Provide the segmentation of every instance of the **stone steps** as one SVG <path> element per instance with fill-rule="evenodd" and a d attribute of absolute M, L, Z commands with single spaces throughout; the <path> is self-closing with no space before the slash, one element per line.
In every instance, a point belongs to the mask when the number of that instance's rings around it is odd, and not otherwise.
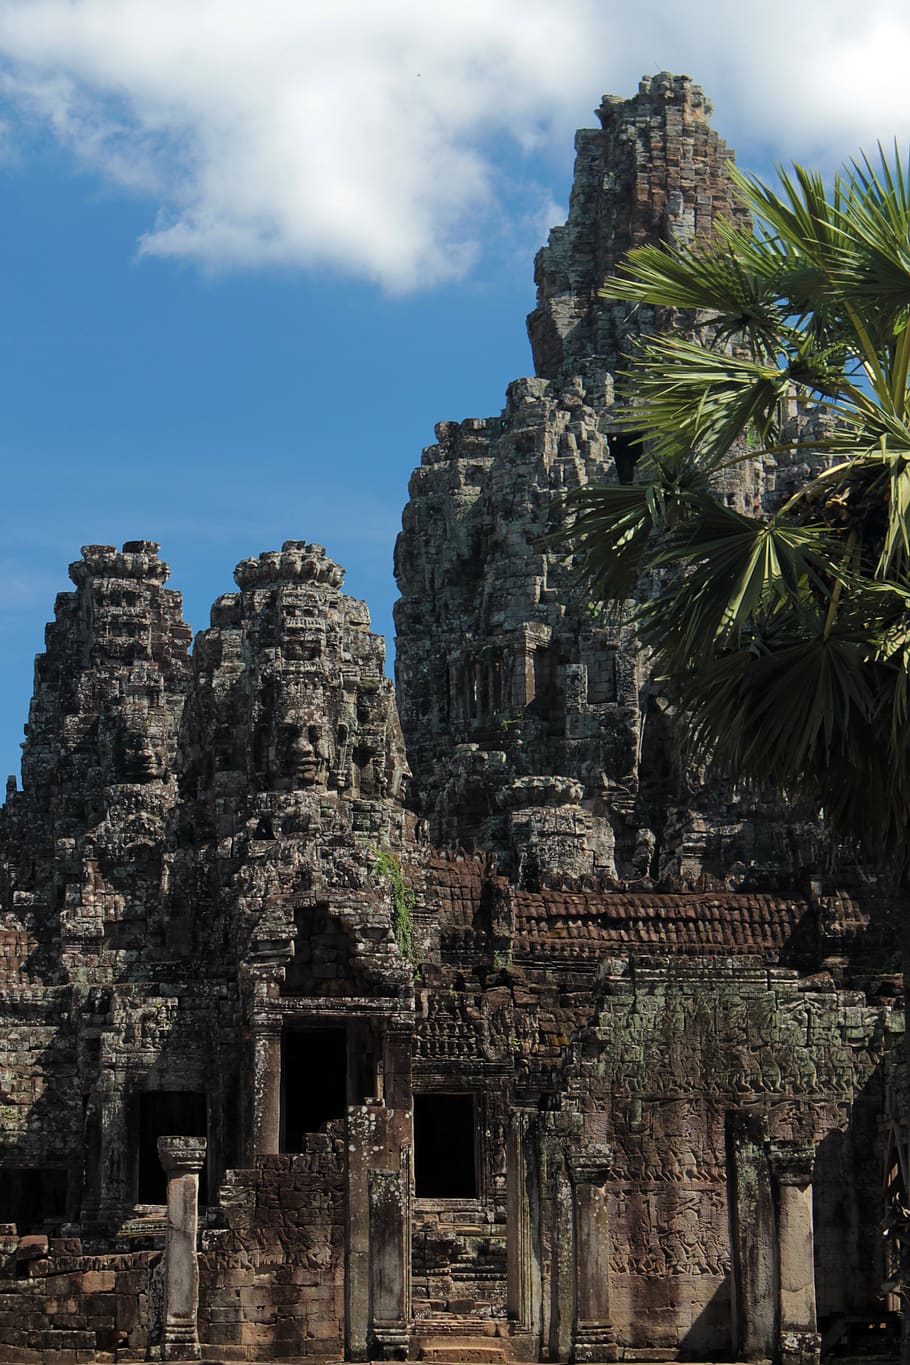
<path fill-rule="evenodd" d="M 462 1338 L 453 1337 L 443 1342 L 436 1341 L 426 1342 L 419 1346 L 418 1360 L 432 1362 L 434 1365 L 508 1365 L 508 1354 L 502 1347 L 491 1344 L 482 1344 L 476 1335 Z"/>
<path fill-rule="evenodd" d="M 413 1350 L 418 1359 L 432 1365 L 508 1365 L 511 1358 L 505 1341 L 495 1331 L 507 1331 L 507 1324 L 486 1318 L 451 1316 L 438 1314 L 417 1323 L 413 1338 Z"/>
<path fill-rule="evenodd" d="M 470 1317 L 438 1313 L 433 1315 L 416 1319 L 414 1326 L 414 1333 L 418 1340 L 429 1342 L 438 1337 L 448 1340 L 453 1337 L 471 1339 L 479 1337 L 492 1337 L 497 1325 L 507 1327 L 503 1321 L 486 1317 Z"/>

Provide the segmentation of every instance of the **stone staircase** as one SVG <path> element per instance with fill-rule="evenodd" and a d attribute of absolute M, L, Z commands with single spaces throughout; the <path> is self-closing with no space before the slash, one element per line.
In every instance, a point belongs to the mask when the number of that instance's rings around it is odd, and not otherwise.
<path fill-rule="evenodd" d="M 435 1365 L 508 1365 L 508 1355 L 504 1347 L 493 1344 L 480 1344 L 480 1339 L 468 1337 L 460 1338 L 454 1337 L 447 1342 L 442 1343 L 438 1341 L 421 1345 L 418 1358 L 423 1361 L 431 1362 Z"/>
<path fill-rule="evenodd" d="M 439 1314 L 420 1320 L 415 1329 L 411 1353 L 420 1360 L 436 1365 L 508 1365 L 511 1357 L 508 1347 L 508 1324 L 487 1319 L 462 1317 Z"/>

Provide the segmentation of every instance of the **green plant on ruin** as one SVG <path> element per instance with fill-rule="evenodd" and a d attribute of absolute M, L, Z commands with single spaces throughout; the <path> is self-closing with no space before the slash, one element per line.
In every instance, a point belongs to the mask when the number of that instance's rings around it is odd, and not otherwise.
<path fill-rule="evenodd" d="M 491 711 L 480 717 L 479 724 L 481 728 L 498 731 L 502 736 L 507 737 L 519 726 L 524 718 L 523 714 L 510 709 L 502 711 Z"/>
<path fill-rule="evenodd" d="M 835 831 L 889 862 L 910 882 L 910 628 L 910 166 L 895 153 L 849 165 L 828 191 L 820 176 L 797 166 L 777 190 L 732 169 L 739 192 L 757 222 L 754 231 L 721 224 L 719 240 L 689 247 L 645 246 L 633 251 L 602 292 L 610 299 L 688 311 L 695 340 L 668 333 L 643 339 L 624 378 L 619 421 L 644 441 L 635 483 L 582 488 L 568 499 L 575 520 L 567 532 L 592 599 L 617 607 L 639 596 L 627 613 L 658 674 L 668 678 L 693 759 L 723 761 L 738 778 L 818 799 Z M 737 511 L 724 494 L 742 461 L 765 457 L 797 472 L 773 505 Z"/>
<path fill-rule="evenodd" d="M 413 964 L 416 960 L 413 942 L 413 919 L 415 903 L 415 891 L 406 879 L 399 859 L 391 851 L 376 849 L 373 870 L 376 878 L 387 882 L 391 893 L 393 906 L 393 928 L 396 941 L 403 955 Z"/>

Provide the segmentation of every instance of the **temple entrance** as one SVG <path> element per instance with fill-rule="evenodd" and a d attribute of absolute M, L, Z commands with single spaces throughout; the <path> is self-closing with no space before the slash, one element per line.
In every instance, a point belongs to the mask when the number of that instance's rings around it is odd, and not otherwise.
<path fill-rule="evenodd" d="M 322 1029 L 289 1028 L 282 1037 L 281 1123 L 280 1147 L 283 1152 L 299 1152 L 305 1149 L 305 1135 L 318 1132 L 326 1122 L 344 1117 L 347 1103 L 347 1035 L 343 1028 Z"/>
<path fill-rule="evenodd" d="M 413 1100 L 414 1130 L 415 1192 L 417 1198 L 478 1198 L 475 1097 L 472 1093 L 456 1094 L 415 1094 Z"/>

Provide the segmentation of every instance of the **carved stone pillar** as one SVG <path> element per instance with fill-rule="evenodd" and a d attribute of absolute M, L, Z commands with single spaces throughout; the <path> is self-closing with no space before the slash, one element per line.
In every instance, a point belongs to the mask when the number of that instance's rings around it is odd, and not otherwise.
<path fill-rule="evenodd" d="M 74 1221 L 81 1221 L 86 1228 L 98 1223 L 101 1198 L 101 1176 L 103 1145 L 102 1128 L 102 1109 L 101 1098 L 97 1091 L 92 1091 L 88 1097 L 84 1113 L 82 1147 L 83 1172 L 82 1179 L 82 1206 Z"/>
<path fill-rule="evenodd" d="M 574 1321 L 576 1261 L 572 1189 L 564 1161 L 552 1161 L 551 1212 L 551 1237 L 549 1357 L 553 1361 L 569 1361 L 572 1353 Z"/>
<path fill-rule="evenodd" d="M 778 1291 L 777 1282 L 777 1237 L 767 1149 L 767 1129 L 762 1117 L 743 1111 L 733 1111 L 727 1114 L 726 1131 L 727 1161 L 727 1190 L 731 1244 L 732 1274 L 733 1344 L 734 1358 L 747 1361 L 770 1359 L 775 1353 Z"/>
<path fill-rule="evenodd" d="M 260 1155 L 277 1154 L 280 1149 L 281 1099 L 282 1076 L 281 1071 L 281 1049 L 282 1023 L 280 1018 L 257 1018 L 253 1023 L 252 1110 L 252 1160 Z"/>
<path fill-rule="evenodd" d="M 517 1331 L 529 1333 L 536 1340 L 535 1356 L 540 1354 L 542 1324 L 541 1319 L 541 1280 L 539 1227 L 540 1211 L 539 1177 L 536 1148 L 529 1115 L 519 1112 L 512 1115 L 507 1142 L 507 1306 L 509 1317 Z"/>
<path fill-rule="evenodd" d="M 97 1220 L 99 1225 L 110 1228 L 118 1225 L 126 1209 L 134 1200 L 133 1184 L 135 1168 L 128 1149 L 126 1084 L 120 1073 L 111 1079 L 114 1087 L 97 1095 L 97 1115 L 100 1131 L 100 1147 L 96 1207 L 89 1213 L 89 1222 Z"/>
<path fill-rule="evenodd" d="M 369 1159 L 376 1140 L 377 1110 L 370 1106 L 352 1106 L 347 1109 L 346 1139 L 345 1296 L 345 1315 L 346 1357 L 354 1362 L 368 1359 L 370 1312 L 370 1235 Z"/>
<path fill-rule="evenodd" d="M 616 1338 L 610 1310 L 609 1238 L 606 1184 L 610 1154 L 606 1147 L 574 1154 L 570 1159 L 570 1169 L 574 1191 L 576 1280 L 576 1321 L 573 1360 L 580 1362 L 615 1361 L 618 1357 Z"/>
<path fill-rule="evenodd" d="M 372 1317 L 371 1334 L 384 1359 L 401 1358 L 407 1351 L 409 1340 L 410 1261 L 409 1172 L 404 1168 L 397 1170 L 369 1170 L 369 1244 Z"/>
<path fill-rule="evenodd" d="M 196 1245 L 198 1210 L 198 1179 L 205 1155 L 206 1142 L 204 1138 L 176 1136 L 158 1138 L 158 1154 L 167 1176 L 167 1226 L 165 1252 L 165 1303 L 161 1358 L 165 1361 L 186 1361 L 200 1359 L 197 1322 L 199 1289 L 199 1278 Z"/>
<path fill-rule="evenodd" d="M 413 1047 L 413 1023 L 409 1020 L 405 1023 L 388 1023 L 383 1032 L 383 1096 L 389 1110 L 409 1110 L 412 1105 L 412 1089 L 411 1062 Z"/>
<path fill-rule="evenodd" d="M 820 1356 L 820 1339 L 817 1329 L 815 1284 L 812 1176 L 815 1152 L 810 1148 L 781 1143 L 771 1145 L 770 1155 L 776 1190 L 779 1279 L 779 1358 L 782 1365 L 815 1365 Z"/>

